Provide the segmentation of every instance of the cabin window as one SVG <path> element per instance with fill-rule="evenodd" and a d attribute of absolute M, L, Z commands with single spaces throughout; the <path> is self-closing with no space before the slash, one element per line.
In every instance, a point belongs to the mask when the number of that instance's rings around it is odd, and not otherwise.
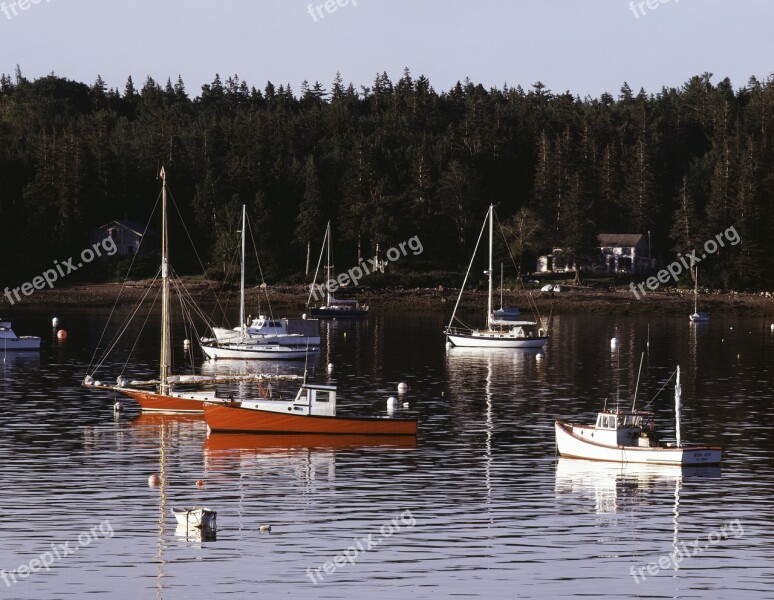
<path fill-rule="evenodd" d="M 600 415 L 598 415 L 597 427 L 599 428 L 602 427 L 602 416 Z"/>

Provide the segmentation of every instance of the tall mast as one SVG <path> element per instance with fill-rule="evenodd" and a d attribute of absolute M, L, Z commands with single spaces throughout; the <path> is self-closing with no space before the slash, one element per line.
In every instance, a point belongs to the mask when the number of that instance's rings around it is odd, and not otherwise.
<path fill-rule="evenodd" d="M 487 328 L 491 327 L 492 311 L 492 300 L 493 288 L 492 273 L 493 267 L 492 263 L 493 241 L 493 205 L 490 204 L 489 213 L 489 261 L 487 275 L 488 273 L 488 295 Z"/>
<path fill-rule="evenodd" d="M 680 368 L 678 364 L 676 376 L 675 393 L 676 432 L 676 444 L 679 448 L 681 445 L 681 395 L 680 372 Z"/>
<path fill-rule="evenodd" d="M 167 394 L 169 390 L 168 380 L 170 355 L 169 300 L 168 257 L 167 218 L 167 195 L 165 171 L 162 165 L 160 176 L 162 183 L 162 219 L 161 248 L 162 262 L 161 266 L 162 288 L 162 320 L 160 370 L 160 386 L 159 390 L 161 394 Z"/>
<path fill-rule="evenodd" d="M 330 221 L 328 221 L 326 232 L 327 242 L 327 253 L 326 276 L 326 305 L 330 307 L 331 301 L 331 295 L 329 287 L 327 284 L 331 278 L 331 271 L 332 267 L 331 262 L 331 230 Z"/>
<path fill-rule="evenodd" d="M 244 294 L 245 286 L 245 236 L 246 208 L 243 204 L 242 224 L 241 231 L 241 269 L 240 292 L 240 329 L 241 337 L 245 338 L 245 298 Z"/>

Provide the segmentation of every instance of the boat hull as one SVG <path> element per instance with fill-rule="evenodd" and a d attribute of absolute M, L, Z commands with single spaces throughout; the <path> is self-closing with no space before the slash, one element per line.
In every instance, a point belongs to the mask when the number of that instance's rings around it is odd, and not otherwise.
<path fill-rule="evenodd" d="M 671 465 L 718 465 L 721 461 L 722 448 L 715 446 L 693 445 L 689 446 L 661 447 L 614 446 L 597 443 L 573 433 L 573 425 L 560 421 L 555 421 L 556 444 L 559 455 L 564 457 L 624 463 L 637 463 Z"/>
<path fill-rule="evenodd" d="M 545 345 L 549 338 L 547 336 L 525 337 L 511 337 L 495 335 L 491 337 L 484 335 L 447 334 L 447 338 L 454 346 L 463 347 L 492 348 L 541 348 Z"/>
<path fill-rule="evenodd" d="M 204 414 L 210 432 L 251 433 L 335 434 L 360 435 L 381 435 L 392 436 L 399 435 L 416 436 L 417 423 L 416 419 L 405 419 L 366 417 L 353 417 L 302 415 L 284 413 L 219 404 L 204 404 Z"/>
<path fill-rule="evenodd" d="M 0 340 L 0 350 L 4 351 L 36 351 L 40 350 L 41 338 L 34 336 L 22 336 L 20 337 L 5 337 Z"/>
<path fill-rule="evenodd" d="M 284 346 L 253 344 L 243 344 L 224 346 L 202 344 L 202 349 L 207 358 L 215 360 L 229 359 L 242 360 L 302 360 L 309 354 L 318 352 L 320 347 L 304 347 L 296 348 Z"/>
<path fill-rule="evenodd" d="M 175 394 L 169 395 L 139 390 L 113 388 L 118 392 L 135 400 L 144 412 L 192 413 L 202 414 L 204 412 L 203 407 L 205 402 L 218 402 L 219 400 L 213 396 L 209 397 L 202 395 L 195 397 L 180 397 Z"/>

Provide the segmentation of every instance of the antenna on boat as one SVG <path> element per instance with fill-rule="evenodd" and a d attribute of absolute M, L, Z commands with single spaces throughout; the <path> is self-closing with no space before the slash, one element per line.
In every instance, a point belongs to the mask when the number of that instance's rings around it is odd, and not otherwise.
<path fill-rule="evenodd" d="M 636 399 L 638 388 L 644 356 L 644 351 L 641 355 L 641 359 L 635 388 L 632 405 L 632 409 L 630 410 L 634 411 L 635 409 Z"/>

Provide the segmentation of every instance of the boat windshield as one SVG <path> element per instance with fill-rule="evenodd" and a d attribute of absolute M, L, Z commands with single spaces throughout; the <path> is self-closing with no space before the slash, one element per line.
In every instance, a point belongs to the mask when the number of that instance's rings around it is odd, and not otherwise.
<path fill-rule="evenodd" d="M 618 415 L 618 427 L 640 427 L 642 422 L 642 417 L 638 415 Z"/>

